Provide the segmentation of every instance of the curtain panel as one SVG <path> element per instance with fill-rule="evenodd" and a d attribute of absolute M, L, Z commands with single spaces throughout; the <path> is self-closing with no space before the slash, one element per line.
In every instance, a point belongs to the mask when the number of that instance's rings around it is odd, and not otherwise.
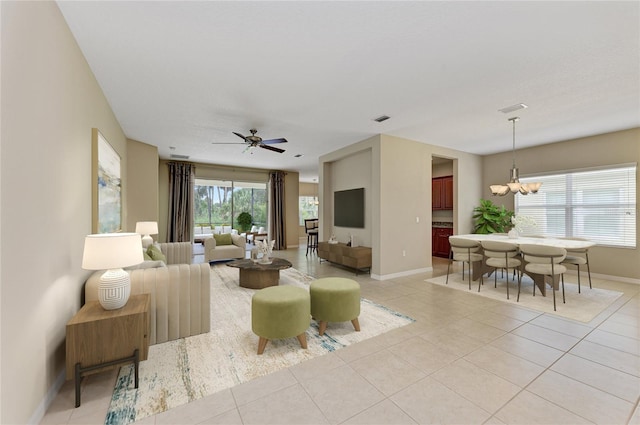
<path fill-rule="evenodd" d="M 192 237 L 191 233 L 193 228 L 194 183 L 195 181 L 195 165 L 190 163 L 180 162 L 169 162 L 169 202 L 167 232 L 167 242 L 190 242 Z"/>
<path fill-rule="evenodd" d="M 269 178 L 269 228 L 271 235 L 271 239 L 275 240 L 274 249 L 279 250 L 287 248 L 286 242 L 285 219 L 285 177 L 286 173 L 282 171 L 271 171 Z"/>

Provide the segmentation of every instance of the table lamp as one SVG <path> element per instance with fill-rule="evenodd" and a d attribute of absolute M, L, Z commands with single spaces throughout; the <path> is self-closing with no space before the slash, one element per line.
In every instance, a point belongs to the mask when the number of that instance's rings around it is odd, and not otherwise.
<path fill-rule="evenodd" d="M 98 294 L 99 302 L 105 310 L 114 310 L 123 307 L 128 301 L 131 290 L 130 275 L 121 268 L 143 263 L 143 250 L 141 250 L 141 236 L 136 233 L 105 233 L 88 235 L 85 238 L 82 264 L 82 268 L 88 270 L 107 270 L 101 277 L 98 284 Z"/>
<path fill-rule="evenodd" d="M 157 222 L 153 221 L 142 221 L 136 223 L 136 228 L 135 232 L 138 234 L 143 235 L 142 240 L 142 244 L 143 248 L 147 248 L 149 245 L 153 244 L 153 239 L 150 235 L 158 234 L 158 227 Z"/>

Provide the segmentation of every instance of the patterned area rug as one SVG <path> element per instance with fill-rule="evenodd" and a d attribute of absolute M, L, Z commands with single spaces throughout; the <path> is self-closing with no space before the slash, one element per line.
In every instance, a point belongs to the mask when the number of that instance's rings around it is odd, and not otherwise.
<path fill-rule="evenodd" d="M 449 284 L 445 285 L 446 275 L 425 280 L 428 282 L 509 303 L 534 310 L 582 322 L 588 323 L 624 293 L 594 287 L 591 290 L 587 279 L 581 279 L 581 293 L 578 293 L 578 285 L 568 281 L 578 278 L 574 275 L 565 275 L 565 293 L 566 303 L 562 303 L 562 293 L 561 289 L 556 292 L 557 311 L 553 311 L 553 300 L 551 291 L 547 285 L 547 296 L 542 296 L 537 287 L 535 296 L 533 296 L 533 280 L 525 275 L 522 280 L 520 300 L 516 304 L 517 294 L 517 280 L 512 279 L 512 275 L 509 276 L 509 284 L 510 300 L 506 299 L 506 277 L 503 278 L 499 271 L 497 282 L 497 288 L 494 288 L 494 276 L 484 277 L 484 284 L 478 293 L 478 281 L 471 281 L 471 289 L 469 291 L 468 274 L 463 282 L 461 272 L 449 274 Z"/>
<path fill-rule="evenodd" d="M 121 367 L 105 424 L 126 424 L 198 399 L 222 390 L 372 337 L 413 322 L 415 320 L 362 298 L 359 320 L 361 331 L 355 332 L 350 322 L 330 324 L 324 336 L 319 337 L 317 324 L 313 320 L 306 334 L 309 349 L 301 349 L 297 338 L 269 341 L 263 355 L 257 355 L 258 338 L 251 330 L 251 298 L 255 290 L 238 287 L 238 270 L 222 264 L 212 267 L 211 332 L 151 346 L 147 360 L 140 363 L 139 389 L 134 389 L 134 369 L 132 365 Z M 292 268 L 280 271 L 280 285 L 294 285 L 307 288 L 313 278 Z"/>

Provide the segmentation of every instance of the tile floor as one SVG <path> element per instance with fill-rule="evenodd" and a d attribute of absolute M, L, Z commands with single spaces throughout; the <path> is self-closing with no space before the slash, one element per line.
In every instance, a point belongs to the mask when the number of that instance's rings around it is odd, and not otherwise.
<path fill-rule="evenodd" d="M 303 246 L 277 252 L 277 256 L 289 259 L 296 268 L 315 277 L 346 276 L 356 279 L 361 285 L 363 296 L 416 318 L 415 323 L 270 375 L 139 421 L 144 424 L 412 424 L 439 423 L 466 424 L 640 424 L 640 286 L 594 279 L 594 286 L 623 291 L 625 295 L 590 323 L 581 323 L 529 311 L 517 306 L 425 283 L 425 278 L 446 274 L 446 260 L 434 258 L 434 271 L 385 281 L 377 281 L 318 260 L 314 253 L 307 257 Z M 114 372 L 88 376 L 82 383 L 82 405 L 75 410 L 73 383 L 67 380 L 43 419 L 41 424 L 103 424 L 115 378 Z M 202 261 L 202 255 L 196 255 L 195 261 Z"/>

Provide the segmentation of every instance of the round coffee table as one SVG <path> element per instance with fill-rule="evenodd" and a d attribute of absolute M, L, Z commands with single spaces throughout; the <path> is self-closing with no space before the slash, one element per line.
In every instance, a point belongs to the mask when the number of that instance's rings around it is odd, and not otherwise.
<path fill-rule="evenodd" d="M 287 260 L 278 258 L 272 258 L 271 264 L 262 264 L 249 259 L 238 260 L 227 263 L 227 266 L 234 267 L 239 269 L 239 286 L 252 289 L 261 289 L 267 287 L 279 285 L 279 271 L 285 269 L 292 267 L 292 263 Z"/>

